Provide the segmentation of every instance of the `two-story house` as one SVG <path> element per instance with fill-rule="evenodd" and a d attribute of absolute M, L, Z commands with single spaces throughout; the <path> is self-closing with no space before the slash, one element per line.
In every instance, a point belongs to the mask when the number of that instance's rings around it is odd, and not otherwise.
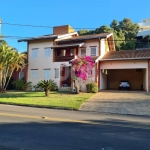
<path fill-rule="evenodd" d="M 91 71 L 92 77 L 92 81 L 97 82 L 100 90 L 105 89 L 118 89 L 120 81 L 124 80 L 128 80 L 131 84 L 131 90 L 141 90 L 150 91 L 150 50 L 136 50 L 116 51 L 114 41 L 113 34 L 109 33 L 97 34 L 93 35 L 79 36 L 77 32 L 72 28 L 68 25 L 64 26 L 53 27 L 53 34 L 27 39 L 18 40 L 22 43 L 24 41 L 28 43 L 28 62 L 27 77 L 27 81 L 31 81 L 34 86 L 41 80 L 46 79 L 46 80 L 50 79 L 54 80 L 57 84 L 60 90 L 65 88 L 61 87 L 68 87 L 71 91 L 72 84 L 73 82 L 71 78 L 71 65 L 70 61 L 75 58 L 79 56 L 83 56 L 87 55 L 92 57 L 95 62 L 95 67 Z M 85 84 L 83 83 L 81 87 L 81 90 L 85 91 Z"/>
<path fill-rule="evenodd" d="M 41 36 L 33 38 L 27 39 L 22 39 L 18 41 L 21 42 L 27 42 L 28 48 L 27 47 L 28 55 L 28 62 L 27 81 L 31 81 L 33 85 L 35 85 L 41 80 L 46 79 L 50 79 L 54 80 L 57 84 L 59 88 L 64 86 L 71 87 L 71 75 L 70 68 L 71 70 L 71 65 L 69 62 L 77 56 L 83 56 L 88 55 L 92 57 L 97 63 L 96 64 L 96 69 L 92 69 L 93 77 L 94 75 L 93 80 L 97 82 L 101 79 L 99 79 L 98 70 L 99 66 L 98 59 L 99 59 L 108 51 L 114 51 L 115 47 L 113 41 L 113 35 L 110 33 L 106 34 L 101 34 L 85 36 L 78 36 L 78 34 L 71 26 L 67 25 L 63 26 L 53 27 L 53 34 Z M 65 66 L 61 65 L 65 63 Z"/>

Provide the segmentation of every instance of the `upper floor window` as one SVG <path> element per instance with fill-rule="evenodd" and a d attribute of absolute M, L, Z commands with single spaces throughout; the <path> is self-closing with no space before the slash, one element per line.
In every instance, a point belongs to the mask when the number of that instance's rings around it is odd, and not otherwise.
<path fill-rule="evenodd" d="M 55 69 L 55 78 L 59 78 L 59 69 Z"/>
<path fill-rule="evenodd" d="M 32 49 L 32 58 L 37 58 L 38 56 L 38 48 L 34 49 Z"/>
<path fill-rule="evenodd" d="M 96 47 L 91 47 L 91 56 L 96 56 Z"/>
<path fill-rule="evenodd" d="M 50 69 L 44 69 L 44 79 L 50 79 Z"/>
<path fill-rule="evenodd" d="M 74 56 L 74 49 L 71 49 L 70 52 L 70 56 Z"/>
<path fill-rule="evenodd" d="M 82 48 L 81 51 L 81 56 L 85 56 L 86 54 L 86 48 Z"/>
<path fill-rule="evenodd" d="M 50 57 L 51 55 L 51 49 L 49 48 L 44 48 L 45 57 Z"/>
<path fill-rule="evenodd" d="M 38 69 L 32 69 L 31 72 L 31 78 L 38 78 Z"/>
<path fill-rule="evenodd" d="M 66 56 L 66 49 L 62 49 L 60 52 L 60 56 Z"/>

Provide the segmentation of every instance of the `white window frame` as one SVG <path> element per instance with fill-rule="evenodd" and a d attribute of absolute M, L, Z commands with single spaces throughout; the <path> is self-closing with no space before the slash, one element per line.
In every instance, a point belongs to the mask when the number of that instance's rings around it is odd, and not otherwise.
<path fill-rule="evenodd" d="M 96 56 L 96 52 L 97 48 L 95 47 L 91 47 L 91 56 Z M 94 54 L 93 51 L 93 50 L 95 50 Z"/>
<path fill-rule="evenodd" d="M 38 51 L 39 49 L 38 48 L 34 48 L 33 50 L 32 48 L 32 58 L 37 58 L 38 56 Z"/>
<path fill-rule="evenodd" d="M 60 74 L 60 69 L 59 68 L 55 68 L 55 78 L 59 78 Z"/>
<path fill-rule="evenodd" d="M 31 69 L 31 78 L 35 79 L 38 78 L 38 69 Z"/>
<path fill-rule="evenodd" d="M 24 72 L 19 72 L 19 79 L 20 79 L 24 78 Z M 23 73 L 23 77 L 21 78 L 21 73 Z"/>
<path fill-rule="evenodd" d="M 51 57 L 51 48 L 49 47 L 45 47 L 44 50 L 44 56 L 47 57 Z"/>
<path fill-rule="evenodd" d="M 43 69 L 43 75 L 44 79 L 48 80 L 49 78 L 50 80 L 51 69 Z"/>
<path fill-rule="evenodd" d="M 86 56 L 86 48 L 81 48 L 81 56 Z M 85 51 L 85 54 L 82 54 L 83 51 Z"/>

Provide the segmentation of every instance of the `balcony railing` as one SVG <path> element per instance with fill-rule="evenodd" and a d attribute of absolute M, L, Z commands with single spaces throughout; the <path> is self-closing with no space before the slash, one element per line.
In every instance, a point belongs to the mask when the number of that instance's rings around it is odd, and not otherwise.
<path fill-rule="evenodd" d="M 55 62 L 58 62 L 69 61 L 75 58 L 73 57 L 75 56 L 56 56 L 55 58 Z"/>

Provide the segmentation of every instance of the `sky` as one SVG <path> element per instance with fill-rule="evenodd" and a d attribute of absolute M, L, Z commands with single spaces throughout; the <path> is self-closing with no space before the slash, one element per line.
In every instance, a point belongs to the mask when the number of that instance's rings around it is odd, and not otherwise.
<path fill-rule="evenodd" d="M 25 42 L 18 43 L 18 37 L 24 37 L 22 38 L 39 36 L 47 34 L 52 34 L 52 28 L 43 28 L 24 26 L 17 26 L 5 24 L 5 23 L 14 24 L 30 25 L 41 26 L 47 26 L 51 27 L 56 26 L 69 24 L 74 28 L 79 28 L 83 29 L 90 28 L 97 28 L 103 25 L 109 26 L 111 22 L 115 19 L 121 21 L 125 18 L 129 18 L 135 23 L 141 22 L 144 19 L 150 18 L 150 10 L 149 8 L 150 4 L 150 0 L 143 0 L 145 1 L 137 0 L 0 0 L 0 18 L 2 19 L 2 23 L 1 34 L 4 36 L 17 36 L 17 38 L 5 38 L 9 45 L 14 47 L 18 49 L 18 50 L 22 52 L 28 50 Z M 80 29 L 75 29 L 78 30 Z"/>

